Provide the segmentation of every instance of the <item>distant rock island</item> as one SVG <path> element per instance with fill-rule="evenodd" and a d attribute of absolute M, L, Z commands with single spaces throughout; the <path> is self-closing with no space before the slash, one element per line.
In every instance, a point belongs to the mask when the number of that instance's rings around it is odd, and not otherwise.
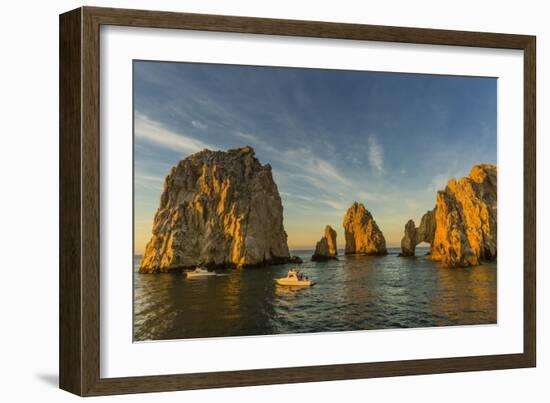
<path fill-rule="evenodd" d="M 336 239 L 337 235 L 335 230 L 328 224 L 325 228 L 323 236 L 319 242 L 317 242 L 315 250 L 313 255 L 311 259 L 313 261 L 325 261 L 333 259 L 337 259 L 337 246 Z"/>
<path fill-rule="evenodd" d="M 402 251 L 402 256 L 414 256 L 415 246 L 421 242 L 427 242 L 431 244 L 430 258 L 435 261 L 440 261 L 445 267 L 465 267 L 478 265 L 483 261 L 494 260 L 497 256 L 497 167 L 488 164 L 474 165 L 468 176 L 459 180 L 451 179 L 444 190 L 437 192 L 435 209 L 426 213 L 422 218 L 420 227 L 415 228 L 414 221 L 409 220 L 405 227 L 405 234 L 401 243 Z"/>
<path fill-rule="evenodd" d="M 365 207 L 362 203 L 354 202 L 347 211 L 343 220 L 343 225 L 345 233 L 345 254 L 352 254 L 375 255 L 383 255 L 387 254 L 386 243 L 383 233 L 379 228 L 370 212 Z"/>
<path fill-rule="evenodd" d="M 154 218 L 151 238 L 146 246 L 140 267 L 140 273 L 169 272 L 204 265 L 210 267 L 238 267 L 287 263 L 301 261 L 290 256 L 283 221 L 283 208 L 278 189 L 273 179 L 270 165 L 261 165 L 250 146 L 224 152 L 204 150 L 186 158 L 173 167 L 165 180 L 159 207 Z"/>

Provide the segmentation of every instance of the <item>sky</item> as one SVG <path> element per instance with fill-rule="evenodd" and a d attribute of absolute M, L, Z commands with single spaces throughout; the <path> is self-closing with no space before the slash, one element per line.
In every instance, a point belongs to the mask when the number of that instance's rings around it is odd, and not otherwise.
<path fill-rule="evenodd" d="M 290 249 L 313 248 L 328 223 L 336 230 L 338 246 L 344 248 L 342 221 L 347 208 L 355 201 L 363 203 L 371 213 L 384 234 L 388 246 L 399 246 L 407 220 L 414 219 L 417 225 L 424 213 L 435 206 L 436 190 L 443 189 L 450 178 L 466 176 L 474 164 L 484 163 L 497 164 L 496 120 L 497 116 L 497 80 L 492 78 L 255 66 L 162 62 L 134 61 L 134 187 L 135 251 L 141 254 L 150 236 L 153 218 L 158 205 L 165 176 L 178 161 L 202 149 L 223 150 L 251 145 L 262 164 L 271 164 L 273 175 L 283 201 L 284 223 Z"/>

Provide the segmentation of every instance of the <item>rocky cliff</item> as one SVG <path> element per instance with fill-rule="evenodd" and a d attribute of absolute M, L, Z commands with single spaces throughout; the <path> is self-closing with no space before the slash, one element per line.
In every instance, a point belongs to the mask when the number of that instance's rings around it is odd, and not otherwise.
<path fill-rule="evenodd" d="M 435 219 L 436 223 L 434 239 L 432 245 L 431 258 L 449 267 L 461 267 L 478 265 L 483 260 L 491 260 L 496 258 L 497 254 L 497 171 L 495 166 L 486 164 L 474 166 L 467 177 L 462 178 L 458 181 L 451 179 L 445 189 L 437 193 L 437 199 L 435 211 Z"/>
<path fill-rule="evenodd" d="M 357 254 L 374 255 L 387 254 L 386 244 L 384 236 L 370 213 L 363 204 L 355 202 L 347 211 L 343 221 L 343 225 L 345 232 L 345 254 Z"/>
<path fill-rule="evenodd" d="M 140 267 L 142 273 L 166 272 L 200 265 L 224 267 L 285 263 L 291 260 L 287 243 L 287 235 L 283 226 L 283 208 L 280 196 L 269 165 L 261 165 L 250 146 L 225 152 L 205 150 L 192 155 L 179 162 L 166 177 L 159 207 L 154 218 L 151 238 L 146 247 Z"/>
<path fill-rule="evenodd" d="M 451 179 L 444 190 L 437 192 L 435 208 L 424 215 L 419 228 L 414 228 L 414 223 L 411 219 L 405 226 L 405 235 L 402 241 L 402 256 L 414 255 L 414 246 L 423 241 L 431 244 L 431 260 L 441 261 L 443 266 L 452 267 L 464 267 L 477 265 L 484 260 L 494 260 L 497 255 L 497 171 L 495 166 L 484 164 L 474 166 L 468 176 L 459 180 Z"/>
<path fill-rule="evenodd" d="M 313 255 L 311 259 L 313 261 L 324 261 L 332 259 L 337 259 L 337 248 L 336 239 L 337 235 L 335 230 L 328 224 L 325 228 L 323 236 L 319 242 L 317 242 L 315 250 Z"/>

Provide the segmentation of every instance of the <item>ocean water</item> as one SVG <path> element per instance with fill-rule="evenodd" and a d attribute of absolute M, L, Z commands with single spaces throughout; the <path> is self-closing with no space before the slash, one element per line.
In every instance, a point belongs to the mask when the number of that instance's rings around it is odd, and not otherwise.
<path fill-rule="evenodd" d="M 388 256 L 340 256 L 338 261 L 310 262 L 312 251 L 291 251 L 305 261 L 300 267 L 303 273 L 316 281 L 314 287 L 304 288 L 281 287 L 274 284 L 274 278 L 285 277 L 288 269 L 296 265 L 282 265 L 251 269 L 218 271 L 218 276 L 189 279 L 183 274 L 141 274 L 137 272 L 141 256 L 134 258 L 134 341 L 152 340 L 343 331 L 484 324 L 496 323 L 497 262 L 470 268 L 445 269 L 425 258 L 426 248 L 417 248 L 417 257 L 403 258 L 397 256 L 398 248 L 392 248 Z"/>

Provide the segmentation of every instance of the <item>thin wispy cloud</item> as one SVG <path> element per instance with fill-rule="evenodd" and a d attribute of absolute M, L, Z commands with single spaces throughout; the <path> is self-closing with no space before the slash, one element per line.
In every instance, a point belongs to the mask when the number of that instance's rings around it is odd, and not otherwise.
<path fill-rule="evenodd" d="M 342 201 L 323 199 L 319 199 L 318 201 L 336 210 L 344 210 L 348 208 L 349 207 L 348 203 Z"/>
<path fill-rule="evenodd" d="M 201 129 L 203 130 L 207 128 L 208 126 L 206 124 L 196 120 L 192 120 L 191 123 L 195 128 Z"/>
<path fill-rule="evenodd" d="M 284 192 L 280 192 L 283 199 L 288 200 L 302 204 L 305 204 L 302 202 L 307 202 L 309 206 L 317 204 L 321 204 L 326 207 L 327 206 L 333 209 L 338 210 L 345 210 L 348 206 L 346 202 L 339 200 L 326 199 L 316 198 L 304 195 L 291 193 L 282 191 Z"/>
<path fill-rule="evenodd" d="M 136 187 L 149 190 L 158 193 L 162 190 L 164 182 L 164 178 L 160 176 L 149 175 L 145 174 L 136 173 L 134 177 L 134 182 Z"/>
<path fill-rule="evenodd" d="M 360 191 L 358 194 L 359 199 L 363 201 L 378 201 L 382 200 L 386 197 L 385 196 L 377 193 L 371 192 Z"/>
<path fill-rule="evenodd" d="M 155 182 L 159 183 L 163 183 L 164 182 L 164 178 L 157 176 L 150 175 L 136 174 L 135 176 L 135 180 L 142 181 Z"/>
<path fill-rule="evenodd" d="M 428 185 L 428 191 L 432 192 L 436 192 L 440 190 L 444 190 L 448 183 L 451 178 L 460 179 L 463 175 L 458 171 L 448 171 L 441 173 L 437 174 L 432 177 Z"/>
<path fill-rule="evenodd" d="M 452 176 L 464 176 L 474 163 L 496 163 L 496 79 L 381 73 L 218 65 L 214 64 L 139 62 L 135 64 L 135 153 L 137 217 L 152 219 L 157 207 L 164 177 L 179 160 L 203 149 L 222 150 L 249 145 L 253 147 L 261 164 L 271 164 L 273 176 L 283 200 L 284 224 L 289 236 L 289 244 L 315 245 L 325 224 L 340 226 L 343 215 L 354 200 L 365 204 L 385 234 L 388 243 L 400 241 L 405 221 L 433 208 L 436 190 L 442 189 Z"/>
<path fill-rule="evenodd" d="M 238 131 L 234 133 L 241 138 L 248 141 L 257 142 L 258 140 L 259 139 L 255 136 L 249 133 L 245 133 Z"/>
<path fill-rule="evenodd" d="M 311 201 L 315 199 L 313 198 L 308 196 L 281 191 L 280 194 L 282 196 L 286 198 L 293 199 L 308 201 Z"/>
<path fill-rule="evenodd" d="M 368 159 L 371 166 L 374 169 L 378 172 L 382 172 L 384 165 L 384 151 L 382 146 L 374 135 L 370 135 L 368 138 Z"/>
<path fill-rule="evenodd" d="M 327 186 L 333 186 L 350 185 L 351 183 L 349 179 L 345 177 L 335 165 L 327 160 L 325 160 L 315 154 L 312 149 L 305 147 L 294 149 L 286 150 L 283 156 L 287 164 L 295 168 L 298 175 L 304 178 L 314 185 L 322 189 L 327 189 Z"/>
<path fill-rule="evenodd" d="M 206 148 L 211 149 L 218 149 L 190 136 L 175 132 L 166 128 L 160 123 L 153 120 L 140 113 L 135 113 L 135 134 L 136 138 L 169 150 L 185 153 L 193 153 L 202 150 Z"/>
<path fill-rule="evenodd" d="M 262 140 L 256 135 L 239 131 L 235 131 L 235 135 L 240 138 L 247 142 L 250 146 L 251 145 L 256 148 L 260 148 L 264 150 L 264 151 L 273 152 L 277 150 L 273 147 L 273 146 Z"/>

